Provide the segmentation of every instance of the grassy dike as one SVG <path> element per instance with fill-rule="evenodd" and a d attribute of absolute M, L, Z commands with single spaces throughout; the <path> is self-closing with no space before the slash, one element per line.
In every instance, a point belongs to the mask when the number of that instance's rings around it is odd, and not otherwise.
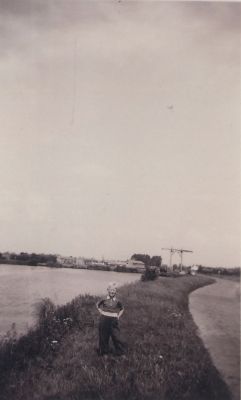
<path fill-rule="evenodd" d="M 128 345 L 127 357 L 98 357 L 96 351 L 98 339 L 98 313 L 95 307 L 97 298 L 92 296 L 80 296 L 64 306 L 56 308 L 50 301 L 45 300 L 38 310 L 39 320 L 37 327 L 18 340 L 13 337 L 1 345 L 0 354 L 0 400 L 88 400 L 92 399 L 107 400 L 225 400 L 231 399 L 228 389 L 211 361 L 210 357 L 197 334 L 197 330 L 188 308 L 188 296 L 190 292 L 200 287 L 213 282 L 211 278 L 200 276 L 177 278 L 160 278 L 151 282 L 139 282 L 121 287 L 119 295 L 125 306 L 125 312 L 120 322 L 122 335 Z"/>

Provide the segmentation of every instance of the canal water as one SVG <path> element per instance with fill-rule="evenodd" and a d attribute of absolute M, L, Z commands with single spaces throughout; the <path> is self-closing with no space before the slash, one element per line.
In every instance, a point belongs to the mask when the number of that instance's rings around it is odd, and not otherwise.
<path fill-rule="evenodd" d="M 0 336 L 3 336 L 11 327 L 14 323 L 18 334 L 23 334 L 35 323 L 35 312 L 36 304 L 42 299 L 48 297 L 57 305 L 64 304 L 80 294 L 102 295 L 105 294 L 108 282 L 115 281 L 118 286 L 136 281 L 140 279 L 140 274 L 133 273 L 121 273 L 110 271 L 103 271 L 81 270 L 65 268 L 57 269 L 53 268 L 12 265 L 0 265 Z"/>

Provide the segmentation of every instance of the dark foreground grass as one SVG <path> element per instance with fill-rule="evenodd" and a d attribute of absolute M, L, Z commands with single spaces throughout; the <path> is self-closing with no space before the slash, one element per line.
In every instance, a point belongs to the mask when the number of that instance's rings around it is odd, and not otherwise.
<path fill-rule="evenodd" d="M 197 329 L 188 310 L 188 294 L 197 288 L 213 282 L 209 277 L 193 276 L 178 278 L 161 278 L 153 282 L 140 282 L 122 287 L 119 295 L 125 306 L 125 312 L 121 320 L 121 332 L 128 345 L 126 358 L 110 356 L 106 359 L 97 356 L 96 350 L 98 339 L 98 315 L 95 305 L 97 298 L 90 296 L 80 296 L 67 305 L 56 309 L 51 302 L 45 300 L 39 310 L 39 323 L 37 328 L 18 340 L 11 338 L 1 346 L 0 379 L 0 396 L 2 400 L 125 400 L 227 400 L 231 398 L 228 389 L 210 360 L 210 357 L 197 334 Z"/>

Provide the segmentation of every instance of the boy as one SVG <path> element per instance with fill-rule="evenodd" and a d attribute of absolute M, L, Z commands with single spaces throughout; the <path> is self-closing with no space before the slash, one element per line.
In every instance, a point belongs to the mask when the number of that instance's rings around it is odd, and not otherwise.
<path fill-rule="evenodd" d="M 118 320 L 123 313 L 124 312 L 124 308 L 120 301 L 116 297 L 117 290 L 115 282 L 108 284 L 107 290 L 108 294 L 107 298 L 99 301 L 96 306 L 101 315 L 99 325 L 99 355 L 105 355 L 109 353 L 109 340 L 111 336 L 115 349 L 117 355 L 122 355 L 124 352 L 124 345 L 120 338 L 120 330 L 118 324 Z"/>

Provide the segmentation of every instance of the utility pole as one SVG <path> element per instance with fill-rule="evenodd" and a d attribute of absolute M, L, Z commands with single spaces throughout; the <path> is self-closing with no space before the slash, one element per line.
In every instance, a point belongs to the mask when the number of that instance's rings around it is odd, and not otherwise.
<path fill-rule="evenodd" d="M 182 271 L 183 265 L 183 253 L 186 252 L 193 253 L 193 251 L 189 250 L 181 249 L 177 249 L 170 247 L 172 248 L 162 248 L 162 250 L 166 250 L 170 251 L 170 269 L 173 270 L 172 261 L 172 255 L 177 252 L 178 253 L 179 253 L 181 260 L 180 267 L 180 271 Z"/>
<path fill-rule="evenodd" d="M 171 270 L 173 270 L 172 261 L 172 257 L 176 250 L 172 248 L 162 248 L 162 250 L 166 250 L 170 251 L 170 265 L 169 266 Z"/>
<path fill-rule="evenodd" d="M 180 269 L 182 272 L 183 262 L 183 252 L 193 253 L 193 251 L 189 250 L 179 249 L 177 250 L 180 255 L 181 260 Z"/>

